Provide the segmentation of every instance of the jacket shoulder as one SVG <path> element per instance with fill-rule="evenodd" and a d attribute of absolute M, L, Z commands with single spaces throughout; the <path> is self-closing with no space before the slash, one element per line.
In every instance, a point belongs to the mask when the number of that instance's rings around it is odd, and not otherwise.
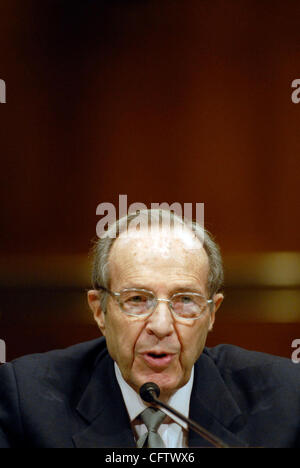
<path fill-rule="evenodd" d="M 104 337 L 94 340 L 82 343 L 65 348 L 37 354 L 26 355 L 0 366 L 0 447 L 19 447 L 27 443 L 25 438 L 29 437 L 28 443 L 33 445 L 43 443 L 49 446 L 62 443 L 68 446 L 73 446 L 68 434 L 69 426 L 74 418 L 70 418 L 97 365 L 102 359 L 106 362 L 107 350 Z M 53 424 L 57 425 L 54 432 L 52 429 Z"/>
<path fill-rule="evenodd" d="M 28 382 L 36 381 L 45 376 L 50 375 L 54 378 L 57 376 L 58 380 L 65 383 L 73 377 L 75 378 L 81 370 L 87 373 L 91 373 L 95 365 L 103 354 L 107 354 L 106 342 L 104 338 L 100 338 L 70 346 L 64 349 L 57 349 L 42 353 L 29 354 L 15 359 L 5 364 L 0 367 L 0 380 L 9 373 L 13 373 L 18 383 L 25 381 Z"/>
<path fill-rule="evenodd" d="M 293 363 L 291 359 L 256 351 L 251 351 L 237 346 L 225 344 L 221 344 L 212 348 L 205 348 L 205 354 L 213 360 L 224 380 L 228 382 L 230 381 L 235 382 L 246 387 L 266 387 L 270 384 L 284 386 L 288 386 L 290 390 L 295 389 L 299 389 L 300 383 L 300 364 Z"/>
<path fill-rule="evenodd" d="M 297 368 L 289 358 L 274 355 L 262 352 L 249 350 L 238 346 L 227 344 L 221 344 L 211 348 L 205 348 L 205 353 L 213 359 L 218 366 L 234 370 L 238 370 L 247 367 L 265 365 L 276 365 L 285 367 L 291 365 L 291 368 Z"/>

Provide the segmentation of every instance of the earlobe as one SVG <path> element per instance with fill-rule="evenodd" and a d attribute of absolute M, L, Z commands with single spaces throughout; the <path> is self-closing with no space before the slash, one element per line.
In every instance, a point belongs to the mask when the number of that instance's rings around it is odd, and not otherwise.
<path fill-rule="evenodd" d="M 100 297 L 99 296 L 99 292 L 96 290 L 89 290 L 87 294 L 88 303 L 91 310 L 93 314 L 95 320 L 103 335 L 105 335 L 105 315 L 101 307 Z"/>
<path fill-rule="evenodd" d="M 209 326 L 208 331 L 212 331 L 215 319 L 215 313 L 213 310 L 210 315 L 210 322 Z"/>

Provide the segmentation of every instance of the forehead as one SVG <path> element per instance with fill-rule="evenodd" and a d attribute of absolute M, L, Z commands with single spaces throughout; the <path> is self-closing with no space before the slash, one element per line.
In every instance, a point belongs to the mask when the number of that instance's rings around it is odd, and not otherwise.
<path fill-rule="evenodd" d="M 112 246 L 109 258 L 110 274 L 112 280 L 118 278 L 123 279 L 138 278 L 145 279 L 146 276 L 153 276 L 154 271 L 156 277 L 168 275 L 165 279 L 183 275 L 187 278 L 195 279 L 198 276 L 207 278 L 208 268 L 208 258 L 201 242 L 190 229 L 184 227 L 169 229 L 157 227 L 151 230 L 143 229 L 137 231 L 133 229 L 121 234 L 116 240 Z"/>

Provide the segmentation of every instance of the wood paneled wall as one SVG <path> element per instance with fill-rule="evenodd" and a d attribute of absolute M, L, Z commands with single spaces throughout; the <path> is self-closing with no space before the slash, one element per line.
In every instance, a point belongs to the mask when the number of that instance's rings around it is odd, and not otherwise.
<path fill-rule="evenodd" d="M 174 0 L 154 1 L 36 1 L 6 0 L 1 4 L 0 35 L 0 78 L 5 80 L 7 88 L 7 104 L 0 104 L 1 200 L 1 233 L 0 256 L 23 255 L 45 258 L 43 271 L 47 271 L 47 256 L 87 254 L 96 232 L 96 206 L 103 201 L 118 205 L 119 193 L 128 195 L 128 204 L 138 201 L 150 206 L 151 202 L 205 203 L 205 226 L 215 234 L 224 254 L 299 251 L 300 228 L 299 195 L 300 106 L 291 101 L 291 82 L 299 76 L 300 48 L 300 4 L 293 1 L 222 1 Z M 21 335 L 18 326 L 19 308 L 11 301 L 11 313 L 15 318 L 16 337 Z M 3 313 L 0 317 L 0 338 L 5 332 Z M 42 325 L 33 336 L 39 336 L 44 333 Z M 235 338 L 228 331 L 225 339 Z"/>

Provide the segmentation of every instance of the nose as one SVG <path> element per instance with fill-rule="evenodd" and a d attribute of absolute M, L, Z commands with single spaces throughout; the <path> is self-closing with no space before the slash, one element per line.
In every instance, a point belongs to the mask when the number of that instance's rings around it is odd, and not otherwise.
<path fill-rule="evenodd" d="M 159 299 L 155 309 L 149 317 L 146 325 L 146 329 L 149 334 L 155 334 L 159 339 L 163 338 L 172 334 L 174 330 L 174 319 L 172 314 L 169 308 L 168 301 L 163 299 Z"/>

